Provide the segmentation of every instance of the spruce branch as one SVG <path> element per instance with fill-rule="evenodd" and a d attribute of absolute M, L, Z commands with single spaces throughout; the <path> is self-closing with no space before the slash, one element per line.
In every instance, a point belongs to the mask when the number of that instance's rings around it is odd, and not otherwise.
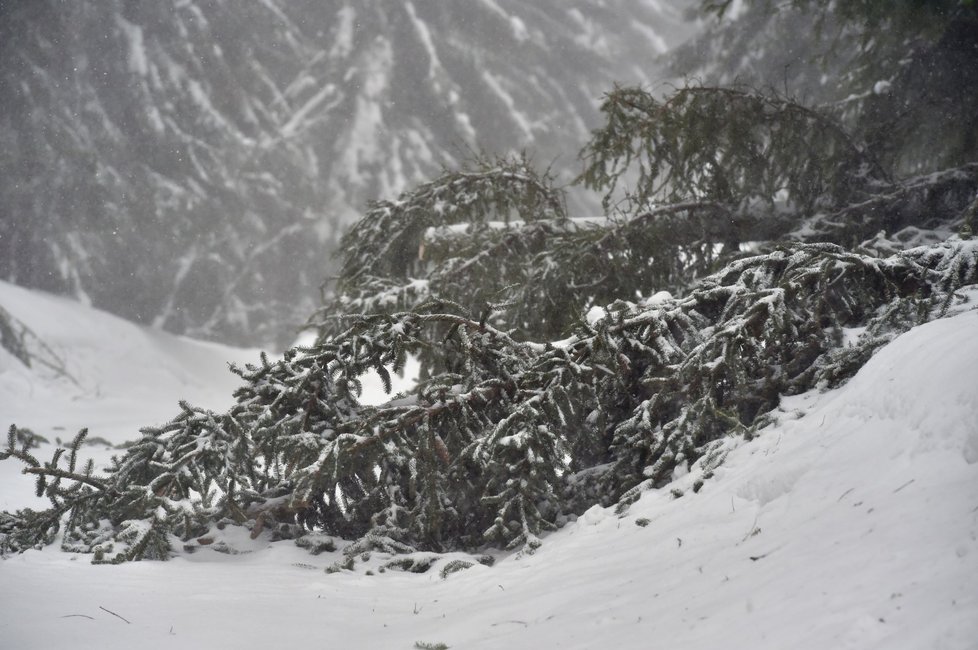
<path fill-rule="evenodd" d="M 102 481 L 85 474 L 81 474 L 71 471 L 62 470 L 55 467 L 27 467 L 22 470 L 22 473 L 59 479 L 67 479 L 82 484 L 88 485 L 100 491 L 106 491 L 109 487 Z"/>

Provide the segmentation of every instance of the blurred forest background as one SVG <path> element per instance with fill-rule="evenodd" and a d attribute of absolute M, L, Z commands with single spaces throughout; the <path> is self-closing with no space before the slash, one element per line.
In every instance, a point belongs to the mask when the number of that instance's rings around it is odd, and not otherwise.
<path fill-rule="evenodd" d="M 615 80 L 643 84 L 658 75 L 657 56 L 684 39 L 696 25 L 683 18 L 689 0 L 574 0 L 386 3 L 380 0 L 78 0 L 0 0 L 0 278 L 22 285 L 65 294 L 137 322 L 197 337 L 282 348 L 319 303 L 319 287 L 335 270 L 333 255 L 343 228 L 357 218 L 371 199 L 394 199 L 400 191 L 478 154 L 495 156 L 525 150 L 567 182 L 581 170 L 575 155 L 598 122 L 598 103 Z"/>

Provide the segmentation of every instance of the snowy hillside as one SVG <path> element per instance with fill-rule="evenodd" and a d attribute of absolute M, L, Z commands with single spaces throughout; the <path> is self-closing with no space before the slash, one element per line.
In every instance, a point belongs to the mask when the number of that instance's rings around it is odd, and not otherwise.
<path fill-rule="evenodd" d="M 526 149 L 540 165 L 578 174 L 575 155 L 597 121 L 597 102 L 616 80 L 635 83 L 649 79 L 655 56 L 689 32 L 679 9 L 690 0 L 567 0 L 526 3 L 512 0 L 392 3 L 376 0 L 226 2 L 194 0 L 79 0 L 71 3 L 39 0 L 0 6 L 0 279 L 78 297 L 128 319 L 202 337 L 263 343 L 287 335 L 311 313 L 319 285 L 331 272 L 330 256 L 341 226 L 360 214 L 368 200 L 386 198 L 480 151 L 493 156 Z"/>
<path fill-rule="evenodd" d="M 220 409 L 232 404 L 231 393 L 239 381 L 227 368 L 228 362 L 255 362 L 259 350 L 244 350 L 213 343 L 200 342 L 137 326 L 103 312 L 87 308 L 74 301 L 0 282 L 0 305 L 35 335 L 27 338 L 28 345 L 41 357 L 30 369 L 0 347 L 0 425 L 5 431 L 10 424 L 26 427 L 53 443 L 57 437 L 69 441 L 81 427 L 90 427 L 90 435 L 116 444 L 138 437 L 138 427 L 166 422 L 177 410 L 177 400 L 185 399 L 209 408 Z M 0 510 L 18 505 L 12 489 L 0 489 Z M 9 476 L 15 468 L 0 466 L 0 475 Z"/>
<path fill-rule="evenodd" d="M 452 555 L 421 575 L 379 569 L 389 558 L 377 553 L 348 572 L 323 573 L 341 554 L 309 555 L 289 542 L 241 541 L 251 552 L 228 556 L 203 548 L 170 561 L 99 566 L 51 547 L 0 560 L 0 639 L 4 648 L 114 648 L 281 647 L 412 648 L 419 642 L 458 648 L 735 648 L 972 649 L 978 647 L 978 373 L 978 311 L 971 309 L 911 330 L 881 350 L 846 386 L 832 392 L 807 394 L 783 400 L 776 424 L 762 430 L 754 441 L 727 440 L 725 460 L 697 493 L 692 487 L 705 473 L 699 465 L 662 491 L 648 492 L 622 516 L 597 506 L 546 539 L 535 555 L 521 558 L 497 552 L 495 565 L 440 576 Z M 143 425 L 169 417 L 178 396 L 215 409 L 227 404 L 234 377 L 222 370 L 224 358 L 250 360 L 254 353 L 167 336 L 134 327 L 71 302 L 0 284 L 0 302 L 60 355 L 77 384 L 43 369 L 28 371 L 9 355 L 0 356 L 0 425 L 14 421 L 46 436 L 69 436 L 82 425 L 116 443 Z M 32 504 L 32 481 L 16 474 L 17 462 L 0 462 L 0 509 Z"/>

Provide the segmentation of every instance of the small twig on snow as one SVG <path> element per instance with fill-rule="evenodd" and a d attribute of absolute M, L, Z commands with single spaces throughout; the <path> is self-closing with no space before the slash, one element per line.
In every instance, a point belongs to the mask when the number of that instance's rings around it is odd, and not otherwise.
<path fill-rule="evenodd" d="M 893 493 L 896 493 L 900 491 L 911 484 L 915 482 L 915 479 L 910 479 L 910 480 L 895 489 Z"/>
<path fill-rule="evenodd" d="M 122 620 L 128 624 L 131 624 L 131 622 L 125 618 L 116 613 L 101 606 L 99 608 L 104 611 Z"/>

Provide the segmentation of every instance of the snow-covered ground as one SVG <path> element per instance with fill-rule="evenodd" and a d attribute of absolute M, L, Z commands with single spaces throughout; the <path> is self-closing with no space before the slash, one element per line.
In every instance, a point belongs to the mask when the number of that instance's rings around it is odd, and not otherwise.
<path fill-rule="evenodd" d="M 646 493 L 623 517 L 596 507 L 546 540 L 534 556 L 499 555 L 495 567 L 475 566 L 442 579 L 438 573 L 450 557 L 421 575 L 388 571 L 369 576 L 385 558 L 374 557 L 348 572 L 324 573 L 340 554 L 310 555 L 288 543 L 254 543 L 252 552 L 231 556 L 203 550 L 168 561 L 100 567 L 51 547 L 0 560 L 0 648 L 57 648 L 412 648 L 419 642 L 467 649 L 532 648 L 973 649 L 978 645 L 978 311 L 972 310 L 916 328 L 885 348 L 843 389 L 784 399 L 779 420 L 751 442 L 727 440 L 727 458 L 697 494 L 690 489 L 703 470 L 696 466 L 667 490 Z M 69 438 L 81 425 L 114 443 L 134 437 L 139 426 L 162 422 L 176 413 L 176 398 L 212 408 L 228 406 L 236 378 L 224 369 L 225 360 L 250 361 L 257 353 L 198 343 L 142 329 L 70 302 L 0 284 L 0 305 L 27 324 L 66 361 L 74 383 L 42 368 L 29 371 L 0 350 L 0 428 L 15 422 L 47 437 Z M 32 481 L 19 475 L 16 461 L 0 462 L 0 509 L 33 504 Z"/>

